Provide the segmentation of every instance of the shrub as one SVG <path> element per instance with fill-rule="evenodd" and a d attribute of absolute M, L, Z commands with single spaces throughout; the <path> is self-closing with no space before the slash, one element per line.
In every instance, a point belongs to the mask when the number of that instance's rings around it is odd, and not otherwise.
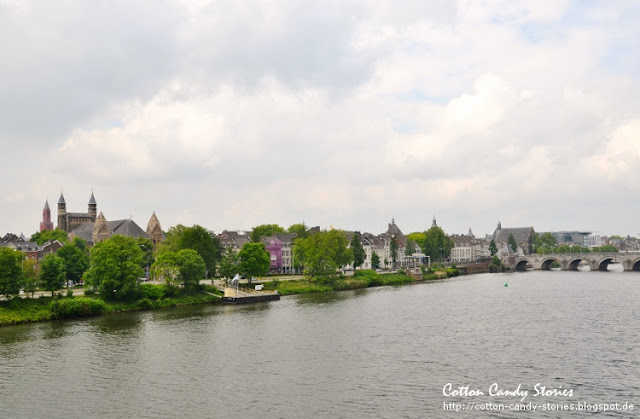
<path fill-rule="evenodd" d="M 402 269 L 401 269 L 397 271 L 397 274 L 406 276 L 406 271 Z"/>
<path fill-rule="evenodd" d="M 103 301 L 84 297 L 79 298 L 67 299 L 57 299 L 52 302 L 50 308 L 52 314 L 52 318 L 68 318 L 89 316 L 101 314 L 104 312 L 108 311 L 108 306 Z"/>
<path fill-rule="evenodd" d="M 69 289 L 69 291 L 68 289 L 66 295 L 68 298 L 72 298 L 73 296 L 73 290 Z"/>
<path fill-rule="evenodd" d="M 142 309 L 149 309 L 154 307 L 154 303 L 151 299 L 147 298 L 142 298 L 142 299 L 138 301 L 138 307 Z"/>
<path fill-rule="evenodd" d="M 163 298 L 165 295 L 165 290 L 163 285 L 158 285 L 145 283 L 140 285 L 138 290 L 141 298 L 143 299 L 156 300 Z"/>
<path fill-rule="evenodd" d="M 180 289 L 179 287 L 167 284 L 163 284 L 165 285 L 161 285 L 161 286 L 163 290 L 163 297 L 166 299 L 172 297 L 174 297 L 180 294 Z"/>

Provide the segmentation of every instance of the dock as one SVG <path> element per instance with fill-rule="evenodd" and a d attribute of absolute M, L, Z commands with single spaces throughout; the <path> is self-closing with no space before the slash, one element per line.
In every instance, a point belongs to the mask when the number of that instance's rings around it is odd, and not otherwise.
<path fill-rule="evenodd" d="M 251 303 L 258 302 L 280 300 L 280 294 L 276 291 L 260 291 L 244 288 L 238 289 L 230 287 L 224 287 L 224 297 L 222 297 L 222 301 L 226 303 L 239 304 Z"/>

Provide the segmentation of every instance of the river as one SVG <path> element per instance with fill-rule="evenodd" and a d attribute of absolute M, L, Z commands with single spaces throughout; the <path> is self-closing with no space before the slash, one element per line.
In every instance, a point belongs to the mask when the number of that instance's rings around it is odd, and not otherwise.
<path fill-rule="evenodd" d="M 416 285 L 283 297 L 280 301 L 243 306 L 196 306 L 0 328 L 0 410 L 3 418 L 207 418 L 462 417 L 564 417 L 567 413 L 558 409 L 604 408 L 603 404 L 634 404 L 634 411 L 608 414 L 626 417 L 637 415 L 640 405 L 640 272 L 534 272 L 474 275 Z M 535 408 L 536 412 L 515 412 L 513 408 Z M 536 395 L 543 385 L 549 394 Z"/>

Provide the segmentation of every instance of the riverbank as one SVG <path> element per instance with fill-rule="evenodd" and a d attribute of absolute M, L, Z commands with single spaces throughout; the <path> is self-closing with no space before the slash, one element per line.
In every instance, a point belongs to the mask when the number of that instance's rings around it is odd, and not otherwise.
<path fill-rule="evenodd" d="M 423 281 L 443 279 L 459 275 L 460 271 L 454 268 L 436 268 L 420 274 L 419 278 L 415 278 L 403 271 L 399 271 L 396 273 L 379 273 L 373 270 L 357 270 L 352 277 L 345 277 L 309 280 L 303 279 L 282 281 L 276 280 L 269 282 L 263 282 L 264 289 L 277 291 L 280 295 L 289 295 L 331 291 L 340 291 L 358 289 L 380 286 L 400 285 Z"/>
<path fill-rule="evenodd" d="M 75 295 L 50 297 L 42 295 L 38 298 L 15 298 L 9 301 L 0 301 L 0 326 L 12 325 L 26 323 L 100 315 L 121 312 L 172 307 L 187 305 L 220 303 L 222 293 L 214 287 L 202 284 L 198 290 L 186 293 L 175 287 L 143 283 L 140 287 L 140 297 L 132 301 L 105 301 L 96 296 L 81 296 Z M 380 286 L 401 285 L 430 280 L 437 280 L 459 275 L 460 271 L 454 268 L 432 268 L 415 278 L 401 270 L 395 273 L 381 273 L 371 270 L 357 270 L 352 277 L 343 276 L 335 278 L 317 279 L 311 280 L 303 279 L 283 280 L 275 279 L 269 282 L 262 282 L 264 289 L 277 291 L 281 295 L 289 295 L 331 291 L 339 291 L 359 289 Z"/>
<path fill-rule="evenodd" d="M 9 301 L 0 301 L 0 326 L 11 325 L 60 319 L 93 316 L 121 312 L 162 308 L 199 304 L 220 303 L 219 292 L 212 287 L 208 286 L 201 287 L 202 289 L 186 293 L 174 287 L 168 287 L 160 285 L 144 284 L 141 288 L 140 298 L 132 301 L 105 301 L 95 296 L 64 296 L 48 297 L 42 296 L 36 299 L 30 298 L 16 298 Z"/>

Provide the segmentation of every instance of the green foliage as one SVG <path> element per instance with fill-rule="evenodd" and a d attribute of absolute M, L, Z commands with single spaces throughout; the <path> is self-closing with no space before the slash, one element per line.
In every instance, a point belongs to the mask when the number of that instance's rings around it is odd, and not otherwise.
<path fill-rule="evenodd" d="M 161 299 L 165 297 L 165 287 L 162 285 L 158 285 L 154 284 L 144 283 L 139 286 L 138 292 L 141 298 L 145 299 L 156 300 Z"/>
<path fill-rule="evenodd" d="M 192 227 L 186 227 L 183 225 L 178 225 L 174 227 L 171 227 L 167 233 L 167 239 L 158 247 L 159 254 L 169 251 L 176 253 L 184 249 L 192 249 L 199 253 L 205 263 L 207 269 L 206 276 L 209 277 L 215 276 L 216 264 L 220 259 L 222 248 L 216 235 L 199 225 L 195 225 Z"/>
<path fill-rule="evenodd" d="M 62 243 L 66 243 L 68 240 L 68 234 L 63 230 L 57 228 L 53 230 L 44 230 L 41 232 L 36 232 L 31 236 L 30 241 L 35 242 L 39 245 L 41 245 L 48 241 L 52 241 L 57 240 Z"/>
<path fill-rule="evenodd" d="M 56 299 L 51 302 L 51 308 L 52 318 L 56 319 L 63 318 L 69 318 L 91 316 L 102 314 L 109 311 L 109 307 L 104 301 L 97 299 L 85 297 L 77 297 L 79 298 Z"/>
<path fill-rule="evenodd" d="M 592 248 L 593 252 L 605 253 L 610 252 L 618 252 L 618 250 L 615 246 L 611 245 L 603 245 L 603 246 Z"/>
<path fill-rule="evenodd" d="M 7 247 L 0 247 L 0 295 L 3 295 L 8 298 L 18 295 L 23 285 L 23 273 L 21 264 L 24 257 L 23 253 Z"/>
<path fill-rule="evenodd" d="M 40 285 L 39 277 L 39 273 L 37 269 L 37 262 L 35 259 L 27 258 L 22 261 L 23 277 L 23 289 L 26 294 L 31 294 L 32 299 L 35 292 Z"/>
<path fill-rule="evenodd" d="M 427 232 L 415 232 L 408 235 L 407 234 L 407 238 L 417 244 L 421 249 L 425 249 L 425 233 Z"/>
<path fill-rule="evenodd" d="M 362 245 L 361 236 L 360 234 L 356 232 L 353 235 L 352 239 L 350 243 L 350 247 L 353 253 L 354 262 L 353 262 L 354 270 L 361 266 L 366 259 L 366 253 Z"/>
<path fill-rule="evenodd" d="M 9 301 L 0 301 L 0 326 L 7 325 L 48 320 L 51 318 L 50 304 L 51 298 L 25 299 L 17 298 Z"/>
<path fill-rule="evenodd" d="M 250 282 L 252 277 L 258 277 L 266 275 L 269 269 L 271 263 L 270 254 L 266 249 L 264 243 L 260 242 L 255 243 L 245 243 L 238 254 L 239 264 L 239 270 L 241 274 L 248 277 Z"/>
<path fill-rule="evenodd" d="M 77 236 L 72 241 L 65 244 L 58 250 L 57 255 L 63 259 L 65 266 L 67 280 L 77 283 L 81 280 L 83 275 L 89 267 L 89 252 L 85 241 Z"/>
<path fill-rule="evenodd" d="M 371 257 L 371 261 L 372 267 L 376 269 L 379 268 L 380 268 L 380 258 L 378 254 L 374 251 L 372 251 Z"/>
<path fill-rule="evenodd" d="M 492 239 L 490 242 L 489 246 L 489 250 L 491 255 L 492 256 L 496 255 L 498 251 L 497 246 L 494 240 Z"/>
<path fill-rule="evenodd" d="M 415 252 L 416 254 L 416 242 L 410 239 L 408 239 L 407 242 L 405 249 L 405 256 L 412 256 Z"/>
<path fill-rule="evenodd" d="M 493 256 L 492 260 L 489 266 L 489 271 L 492 272 L 503 272 L 505 269 L 505 265 L 503 264 L 498 256 Z"/>
<path fill-rule="evenodd" d="M 394 268 L 398 258 L 398 248 L 399 246 L 397 238 L 396 239 L 395 235 L 391 238 L 390 245 L 390 254 L 392 263 Z"/>
<path fill-rule="evenodd" d="M 559 268 L 561 267 L 559 263 L 555 260 L 551 262 L 550 267 L 553 268 Z"/>
<path fill-rule="evenodd" d="M 150 267 L 154 262 L 154 249 L 152 241 L 144 237 L 139 237 L 135 240 L 137 240 L 138 245 L 143 252 L 144 256 L 143 257 L 143 262 L 145 267 Z"/>
<path fill-rule="evenodd" d="M 91 266 L 85 275 L 87 285 L 92 286 L 97 289 L 101 297 L 106 300 L 123 300 L 135 298 L 138 280 L 144 273 L 142 266 L 144 262 L 144 254 L 134 238 L 116 235 L 95 245 L 91 250 Z"/>
<path fill-rule="evenodd" d="M 239 273 L 239 261 L 238 254 L 233 248 L 229 247 L 223 253 L 219 266 L 219 273 L 221 277 L 226 278 L 231 278 Z"/>
<path fill-rule="evenodd" d="M 536 253 L 541 253 L 537 251 L 538 249 L 551 248 L 557 246 L 557 240 L 555 236 L 549 232 L 541 234 L 534 233 L 533 243 L 534 249 L 536 249 Z"/>
<path fill-rule="evenodd" d="M 445 234 L 443 230 L 439 227 L 436 226 L 432 227 L 424 233 L 424 240 L 422 246 L 423 253 L 430 256 L 432 261 L 441 260 L 441 261 L 449 255 L 451 250 L 454 246 L 453 239 Z"/>
<path fill-rule="evenodd" d="M 284 233 L 286 231 L 281 227 L 277 224 L 265 224 L 263 225 L 255 226 L 250 236 L 252 243 L 259 243 L 262 237 L 267 237 L 272 236 L 276 234 Z"/>
<path fill-rule="evenodd" d="M 303 239 L 309 236 L 309 232 L 305 224 L 301 223 L 302 224 L 294 224 L 290 226 L 287 230 L 288 233 L 296 234 L 296 239 L 301 238 Z"/>
<path fill-rule="evenodd" d="M 189 289 L 194 288 L 198 285 L 200 280 L 204 278 L 206 273 L 206 266 L 204 261 L 200 255 L 193 249 L 183 249 L 176 254 L 176 262 L 179 269 L 180 277 L 180 281 L 185 289 Z"/>
<path fill-rule="evenodd" d="M 348 242 L 345 232 L 338 230 L 321 231 L 304 239 L 296 240 L 293 250 L 295 257 L 301 264 L 305 266 L 305 275 L 312 278 L 325 276 L 332 277 L 336 275 L 339 268 L 348 264 L 353 261 L 353 251 L 347 247 Z"/>
<path fill-rule="evenodd" d="M 163 281 L 168 284 L 174 284 L 178 283 L 179 269 L 177 265 L 176 253 L 172 251 L 166 251 L 158 255 L 158 256 L 152 265 L 150 271 L 151 278 L 159 281 Z"/>
<path fill-rule="evenodd" d="M 44 289 L 51 292 L 53 297 L 54 292 L 62 288 L 66 281 L 66 272 L 65 263 L 63 259 L 55 254 L 48 254 L 41 263 L 40 270 L 40 281 Z"/>
<path fill-rule="evenodd" d="M 517 243 L 513 234 L 510 234 L 507 240 L 508 245 L 511 247 L 514 252 L 517 251 L 517 247 L 518 247 Z"/>

